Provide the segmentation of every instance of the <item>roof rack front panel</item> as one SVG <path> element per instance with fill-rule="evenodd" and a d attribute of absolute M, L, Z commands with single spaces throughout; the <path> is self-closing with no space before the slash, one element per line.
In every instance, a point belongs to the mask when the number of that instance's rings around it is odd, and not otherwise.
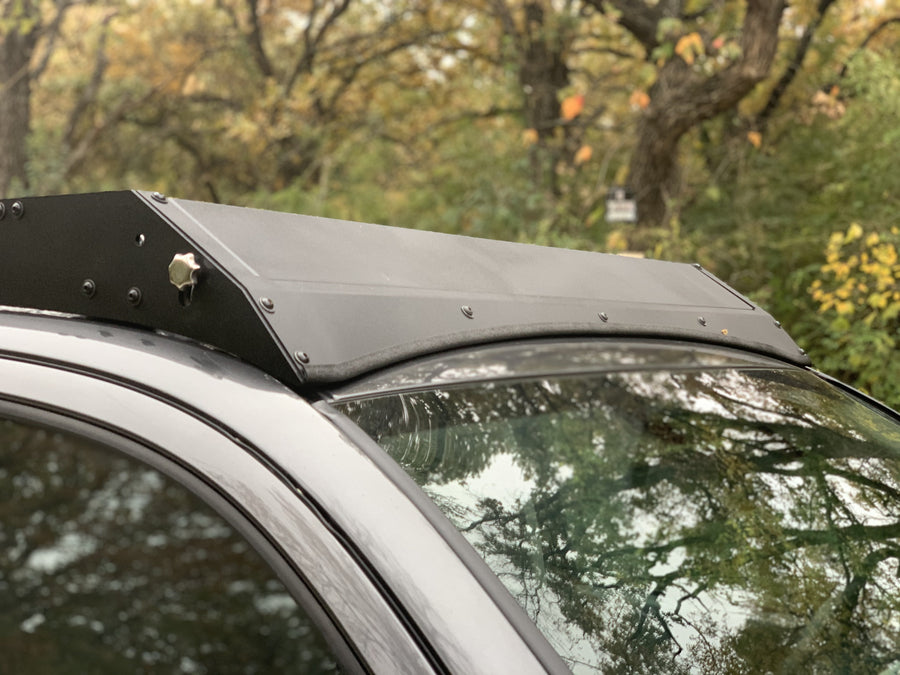
<path fill-rule="evenodd" d="M 150 193 L 122 192 L 4 201 L 6 216 L 0 223 L 0 304 L 73 313 L 177 333 L 235 354 L 293 386 L 342 381 L 404 359 L 436 351 L 497 340 L 556 335 L 599 335 L 667 337 L 738 346 L 803 365 L 809 361 L 771 316 L 697 266 L 503 242 L 173 199 Z M 168 270 L 176 257 L 189 254 L 197 269 L 187 292 L 171 285 Z"/>

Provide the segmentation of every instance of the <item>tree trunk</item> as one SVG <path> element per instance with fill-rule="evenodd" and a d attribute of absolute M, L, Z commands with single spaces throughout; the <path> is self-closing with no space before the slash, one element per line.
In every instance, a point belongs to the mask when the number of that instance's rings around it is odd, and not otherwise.
<path fill-rule="evenodd" d="M 529 149 L 532 177 L 536 187 L 556 195 L 560 194 L 556 167 L 559 153 L 554 142 L 560 125 L 560 92 L 570 84 L 570 74 L 566 60 L 569 36 L 553 24 L 556 19 L 550 6 L 543 7 L 540 2 L 532 0 L 522 3 L 522 23 L 516 21 L 512 5 L 506 0 L 492 4 L 505 34 L 515 44 L 518 78 L 523 96 L 523 114 L 525 126 L 537 132 L 537 142 Z"/>
<path fill-rule="evenodd" d="M 4 33 L 0 33 L 0 197 L 6 195 L 15 181 L 19 189 L 28 189 L 26 166 L 27 154 L 26 142 L 30 124 L 30 104 L 31 88 L 30 69 L 31 59 L 36 43 L 36 31 L 32 29 L 24 32 L 13 27 Z"/>
<path fill-rule="evenodd" d="M 639 124 L 637 144 L 630 163 L 629 186 L 636 195 L 640 224 L 649 227 L 665 225 L 672 203 L 679 193 L 678 158 L 678 143 L 682 136 L 699 123 L 735 107 L 770 72 L 778 43 L 778 32 L 785 0 L 748 0 L 741 38 L 742 52 L 740 58 L 720 72 L 707 77 L 675 55 L 660 69 L 657 80 L 650 91 L 651 103 Z"/>

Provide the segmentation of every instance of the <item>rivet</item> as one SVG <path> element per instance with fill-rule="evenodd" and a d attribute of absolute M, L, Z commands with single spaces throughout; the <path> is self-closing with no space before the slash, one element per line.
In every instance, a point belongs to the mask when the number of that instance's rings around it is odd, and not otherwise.
<path fill-rule="evenodd" d="M 131 287 L 127 292 L 126 296 L 129 303 L 135 307 L 139 306 L 142 300 L 142 294 L 141 290 L 137 287 Z"/>
<path fill-rule="evenodd" d="M 606 312 L 601 312 L 597 314 L 603 323 L 608 322 L 609 318 Z"/>
<path fill-rule="evenodd" d="M 5 204 L 6 203 L 0 202 L 0 220 L 4 220 L 6 213 L 6 208 Z"/>
<path fill-rule="evenodd" d="M 89 298 L 91 298 L 95 295 L 96 291 L 96 285 L 94 281 L 90 279 L 85 279 L 82 284 L 81 289 L 82 293 Z"/>
<path fill-rule="evenodd" d="M 298 363 L 305 364 L 309 363 L 310 359 L 309 355 L 305 352 L 301 351 L 295 351 L 293 355 L 294 358 Z"/>
<path fill-rule="evenodd" d="M 466 318 L 473 319 L 474 317 L 474 311 L 472 307 L 467 305 L 461 306 L 461 311 Z"/>
<path fill-rule="evenodd" d="M 700 325 L 702 326 L 706 326 L 708 322 L 707 321 L 703 316 L 699 316 L 697 320 Z"/>
<path fill-rule="evenodd" d="M 25 209 L 24 208 L 24 204 L 20 201 L 15 201 L 11 206 L 10 212 L 15 218 L 19 219 L 23 217 Z"/>
<path fill-rule="evenodd" d="M 267 297 L 260 297 L 258 301 L 260 305 L 266 312 L 273 313 L 275 309 L 274 301 Z"/>
<path fill-rule="evenodd" d="M 153 200 L 163 204 L 167 204 L 167 197 L 158 191 L 151 192 L 151 197 Z"/>

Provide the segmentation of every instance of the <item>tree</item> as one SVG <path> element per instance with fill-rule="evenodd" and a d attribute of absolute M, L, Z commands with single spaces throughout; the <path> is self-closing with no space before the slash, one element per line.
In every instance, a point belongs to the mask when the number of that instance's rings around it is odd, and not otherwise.
<path fill-rule="evenodd" d="M 445 21 L 444 11 L 419 0 L 403 0 L 380 12 L 355 0 L 315 0 L 311 2 L 259 2 L 255 0 L 166 1 L 158 3 L 126 3 L 103 35 L 93 37 L 95 62 L 69 73 L 69 79 L 93 70 L 96 82 L 82 82 L 82 91 L 93 93 L 81 115 L 66 126 L 71 130 L 63 144 L 79 152 L 63 170 L 63 181 L 78 181 L 78 175 L 105 182 L 126 175 L 150 177 L 157 186 L 191 196 L 217 200 L 227 194 L 232 201 L 255 190 L 276 191 L 296 183 L 306 189 L 327 185 L 339 156 L 347 148 L 379 132 L 385 125 L 373 103 L 401 74 L 409 87 L 426 76 L 427 66 L 414 60 L 436 37 L 452 29 Z M 73 67 L 57 62 L 57 74 Z M 82 109 L 77 101 L 70 100 L 70 109 Z"/>
<path fill-rule="evenodd" d="M 710 3 L 697 12 L 689 9 L 693 5 L 683 0 L 663 0 L 657 3 L 647 3 L 636 0 L 587 0 L 590 4 L 617 21 L 643 45 L 648 59 L 660 64 L 656 80 L 648 93 L 650 102 L 638 124 L 637 139 L 631 158 L 628 182 L 636 195 L 641 222 L 650 225 L 662 225 L 670 211 L 670 204 L 679 194 L 679 140 L 701 122 L 733 109 L 755 86 L 767 77 L 774 61 L 779 41 L 779 29 L 785 5 L 784 0 L 748 0 L 737 40 L 737 48 L 726 54 L 723 50 L 728 41 L 720 36 L 700 34 L 702 20 L 714 7 Z M 722 14 L 736 13 L 733 3 Z"/>
<path fill-rule="evenodd" d="M 39 0 L 0 0 L 0 195 L 5 195 L 16 180 L 21 188 L 28 188 L 27 161 L 28 157 L 26 144 L 31 124 L 31 102 L 33 82 L 38 75 L 41 67 L 35 68 L 35 56 L 41 38 L 49 38 L 45 50 L 52 51 L 52 38 L 72 0 L 57 0 L 52 3 L 44 3 Z M 50 21 L 45 20 L 49 11 L 54 11 L 55 15 Z"/>

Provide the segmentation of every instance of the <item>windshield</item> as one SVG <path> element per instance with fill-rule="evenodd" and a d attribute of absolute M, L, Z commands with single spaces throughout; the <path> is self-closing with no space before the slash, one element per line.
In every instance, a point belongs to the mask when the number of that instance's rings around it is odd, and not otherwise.
<path fill-rule="evenodd" d="M 900 426 L 804 370 L 712 354 L 698 359 L 696 350 L 653 345 L 629 350 L 624 370 L 612 371 L 608 359 L 587 355 L 610 350 L 583 342 L 567 348 L 602 366 L 557 376 L 532 370 L 519 380 L 486 350 L 469 381 L 451 381 L 426 389 L 374 393 L 337 403 L 407 471 L 476 549 L 575 672 L 898 672 L 900 637 Z M 475 372 L 506 374 L 499 382 L 472 376 Z M 469 352 L 464 358 L 470 365 L 480 357 Z"/>

